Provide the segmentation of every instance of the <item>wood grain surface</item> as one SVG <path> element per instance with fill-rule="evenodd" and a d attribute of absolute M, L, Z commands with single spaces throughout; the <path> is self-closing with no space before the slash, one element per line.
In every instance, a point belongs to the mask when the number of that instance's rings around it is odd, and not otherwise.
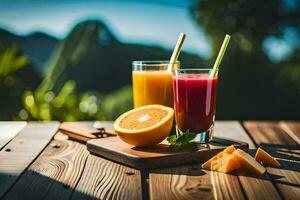
<path fill-rule="evenodd" d="M 243 199 L 245 198 L 242 187 L 239 181 L 239 177 L 232 174 L 227 174 L 202 170 L 199 164 L 192 167 L 187 166 L 168 169 L 152 170 L 150 172 L 149 177 L 150 195 L 151 199 L 195 199 L 204 196 L 204 199 Z M 246 142 L 251 143 L 252 142 L 249 137 L 244 135 L 246 133 L 241 126 L 236 124 L 236 122 L 216 122 L 216 132 L 219 137 L 225 135 L 230 139 L 242 139 Z M 222 130 L 223 126 L 227 128 L 224 133 Z M 233 125 L 231 129 L 230 124 L 234 124 Z M 192 172 L 193 168 L 196 172 Z M 260 196 L 258 193 L 256 197 Z M 195 173 L 198 175 L 193 176 Z"/>
<path fill-rule="evenodd" d="M 93 122 L 85 121 L 83 122 L 65 122 L 60 125 L 60 131 L 65 135 L 72 140 L 79 141 L 77 142 L 85 143 L 91 139 L 100 138 L 111 136 L 116 136 L 116 134 L 113 130 L 113 122 L 111 121 L 99 121 Z"/>
<path fill-rule="evenodd" d="M 121 199 L 128 199 L 133 200 L 142 199 L 142 195 L 141 174 L 139 170 L 134 169 L 112 162 L 93 155 L 89 155 L 86 164 L 84 171 L 81 178 L 71 199 L 73 200 L 84 199 Z"/>
<path fill-rule="evenodd" d="M 214 189 L 211 180 L 210 172 L 201 170 L 200 165 L 190 165 L 183 167 L 177 167 L 164 169 L 152 170 L 150 171 L 149 180 L 150 199 L 199 199 L 201 196 L 201 199 L 214 199 Z"/>
<path fill-rule="evenodd" d="M 245 131 L 241 125 L 240 122 L 236 121 L 217 121 L 215 125 L 215 131 L 214 136 L 223 138 L 228 139 L 233 139 L 248 143 L 249 145 L 249 149 L 255 149 L 255 145 L 251 139 Z"/>
<path fill-rule="evenodd" d="M 298 143 L 299 146 L 300 144 L 300 123 L 295 121 L 281 121 L 283 122 L 279 122 L 279 126 L 284 130 L 285 130 L 286 133 Z"/>
<path fill-rule="evenodd" d="M 189 165 L 189 166 L 173 168 L 155 170 L 151 170 L 149 183 L 150 187 L 150 199 L 199 199 L 201 196 L 201 199 L 245 199 L 242 187 L 241 187 L 238 179 L 236 175 L 214 172 L 201 169 L 200 165 Z"/>
<path fill-rule="evenodd" d="M 247 199 L 270 199 L 274 200 L 281 199 L 281 197 L 272 182 L 269 175 L 267 174 L 262 175 L 258 176 L 247 173 L 245 173 L 238 171 L 237 173 L 244 192 Z"/>
<path fill-rule="evenodd" d="M 17 122 L 1 121 L 0 124 L 0 150 L 12 139 L 25 127 L 27 123 L 25 122 Z"/>
<path fill-rule="evenodd" d="M 240 184 L 235 173 L 229 174 L 222 173 L 211 171 L 210 172 L 211 179 L 212 181 L 212 185 L 214 189 L 214 195 L 215 199 L 225 199 L 223 200 L 230 199 L 245 199 L 243 192 L 243 189 Z"/>
<path fill-rule="evenodd" d="M 257 145 L 263 144 L 267 144 L 290 145 L 297 145 L 296 141 L 293 140 L 286 131 L 279 126 L 278 122 L 274 121 L 263 122 L 261 121 L 248 121 L 243 124 L 252 138 Z"/>
<path fill-rule="evenodd" d="M 20 178 L 11 190 L 6 195 L 4 199 L 10 200 L 25 199 L 37 199 L 35 200 L 44 199 L 69 199 L 71 196 L 75 187 L 79 180 L 85 165 L 85 163 L 89 153 L 86 149 L 85 145 L 70 140 L 62 141 L 53 140 L 47 147 L 34 163 L 26 171 Z"/>
<path fill-rule="evenodd" d="M 259 199 L 299 199 L 300 193 L 300 150 L 299 146 L 300 122 L 284 121 L 277 122 L 271 121 L 250 121 L 243 123 L 243 127 L 236 121 L 216 122 L 216 136 L 222 136 L 230 139 L 241 140 L 249 143 L 251 149 L 259 145 L 279 160 L 283 167 L 279 168 L 267 167 L 268 173 L 263 176 L 251 175 L 242 171 L 226 174 L 201 169 L 200 164 L 187 165 L 180 167 L 165 168 L 148 171 L 141 171 L 89 154 L 85 145 L 71 140 L 61 133 L 57 134 L 56 139 L 49 143 L 58 128 L 58 123 L 30 123 L 18 133 L 17 129 L 7 129 L 11 136 L 3 146 L 0 152 L 0 198 L 7 199 L 53 199 L 57 200 L 64 199 L 153 199 Z M 84 124 L 93 125 L 92 121 Z M 0 139 L 2 131 L 0 122 Z M 255 153 L 252 149 L 250 153 Z"/>
<path fill-rule="evenodd" d="M 300 196 L 300 150 L 299 146 L 295 140 L 287 133 L 287 130 L 283 129 L 280 123 L 265 121 L 267 122 L 257 122 L 251 121 L 249 122 L 245 122 L 244 125 L 249 133 L 252 137 L 257 145 L 261 146 L 265 149 L 272 155 L 278 159 L 282 165 L 280 168 L 267 167 L 267 170 L 276 186 L 279 190 L 284 199 L 298 199 Z M 294 131 L 298 129 L 292 129 Z M 293 133 L 296 135 L 298 133 Z"/>
<path fill-rule="evenodd" d="M 47 123 L 28 123 L 26 127 L 20 131 L 21 132 L 0 151 L 0 178 L 1 182 L 0 187 L 0 199 L 6 191 L 10 188 L 20 175 L 29 165 L 41 152 L 44 149 L 58 129 L 59 123 L 55 122 L 51 122 Z"/>
<path fill-rule="evenodd" d="M 68 137 L 63 137 L 62 133 L 58 132 L 55 140 L 52 141 L 43 152 L 27 170 L 20 177 L 16 183 L 6 194 L 3 199 L 79 199 L 141 199 L 142 195 L 141 176 L 140 171 L 91 155 L 88 152 L 85 145 L 68 139 Z"/>

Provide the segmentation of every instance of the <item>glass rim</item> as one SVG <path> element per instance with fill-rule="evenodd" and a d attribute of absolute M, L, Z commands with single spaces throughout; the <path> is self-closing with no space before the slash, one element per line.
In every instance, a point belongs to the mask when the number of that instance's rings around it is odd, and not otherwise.
<path fill-rule="evenodd" d="M 174 70 L 174 72 L 186 72 L 184 71 L 189 72 L 194 72 L 192 71 L 196 72 L 200 72 L 207 71 L 209 72 L 212 71 L 212 68 L 191 68 L 183 69 L 182 68 Z"/>
<path fill-rule="evenodd" d="M 172 63 L 168 60 L 146 60 L 142 61 L 132 61 L 132 65 L 137 66 L 162 66 L 172 64 L 180 64 L 180 61 L 177 60 L 175 63 Z"/>
<path fill-rule="evenodd" d="M 179 69 L 175 69 L 178 71 L 201 71 L 208 70 L 212 70 L 212 68 L 181 68 Z"/>

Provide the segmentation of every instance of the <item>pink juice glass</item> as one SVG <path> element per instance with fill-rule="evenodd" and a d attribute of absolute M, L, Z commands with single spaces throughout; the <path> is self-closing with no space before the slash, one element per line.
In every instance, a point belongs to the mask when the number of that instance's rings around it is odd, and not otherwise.
<path fill-rule="evenodd" d="M 176 130 L 177 134 L 181 134 L 187 131 L 197 134 L 195 141 L 206 143 L 210 141 L 213 135 L 216 107 L 217 85 L 218 79 L 217 77 L 211 78 L 210 75 L 211 69 L 178 69 L 173 72 L 173 83 L 174 105 L 175 110 Z"/>

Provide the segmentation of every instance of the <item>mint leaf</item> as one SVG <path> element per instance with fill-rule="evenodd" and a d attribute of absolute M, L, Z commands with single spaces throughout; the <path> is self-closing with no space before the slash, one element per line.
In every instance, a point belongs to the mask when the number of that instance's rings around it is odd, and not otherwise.
<path fill-rule="evenodd" d="M 184 148 L 195 149 L 195 143 L 190 142 L 196 137 L 196 134 L 187 130 L 187 131 L 181 134 L 171 135 L 167 138 L 167 140 L 171 145 L 174 148 Z"/>
<path fill-rule="evenodd" d="M 192 132 L 188 132 L 190 131 L 186 132 L 178 137 L 176 141 L 178 143 L 184 144 L 188 143 L 196 137 L 196 134 Z"/>
<path fill-rule="evenodd" d="M 170 135 L 167 139 L 167 141 L 171 144 L 176 144 L 176 139 L 177 141 L 176 135 Z"/>

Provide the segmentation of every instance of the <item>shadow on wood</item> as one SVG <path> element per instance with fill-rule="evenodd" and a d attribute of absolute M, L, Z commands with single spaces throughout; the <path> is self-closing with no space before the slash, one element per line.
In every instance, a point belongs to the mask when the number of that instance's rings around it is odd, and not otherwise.
<path fill-rule="evenodd" d="M 67 185 L 50 178 L 33 171 L 29 170 L 24 173 L 22 178 L 9 190 L 5 193 L 2 199 L 16 200 L 21 199 L 25 200 L 48 199 L 85 199 L 96 200 L 97 198 L 81 192 L 80 191 L 76 191 L 72 188 Z M 1 183 L 4 178 L 13 175 L 0 173 L 0 177 Z"/>

